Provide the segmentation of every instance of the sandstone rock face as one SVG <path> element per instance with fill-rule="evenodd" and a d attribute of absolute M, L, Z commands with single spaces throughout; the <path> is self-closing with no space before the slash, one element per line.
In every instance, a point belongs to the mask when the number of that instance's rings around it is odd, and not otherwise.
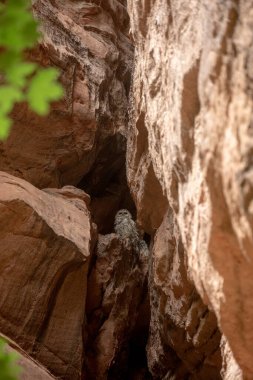
<path fill-rule="evenodd" d="M 92 245 L 92 230 L 89 213 L 79 191 L 69 188 L 45 192 L 37 189 L 23 180 L 1 172 L 0 177 L 0 237 L 1 255 L 0 278 L 1 297 L 0 304 L 0 331 L 36 361 L 45 366 L 52 375 L 58 378 L 73 380 L 81 378 L 84 351 L 82 334 L 85 323 L 85 309 L 87 274 Z"/>
<path fill-rule="evenodd" d="M 248 0 L 226 2 L 214 1 L 129 0 L 128 5 L 136 52 L 132 103 L 133 111 L 132 130 L 135 140 L 128 155 L 135 157 L 137 169 L 142 166 L 143 152 L 147 151 L 156 176 L 161 185 L 176 219 L 187 259 L 189 271 L 196 287 L 204 302 L 215 311 L 221 330 L 226 336 L 234 358 L 241 368 L 243 379 L 253 378 L 252 359 L 253 355 L 252 334 L 253 309 L 251 292 L 253 284 L 252 269 L 253 242 L 252 193 L 252 69 L 250 64 L 252 57 L 252 2 Z M 136 177 L 143 181 L 142 175 L 135 169 L 130 158 L 128 173 L 129 182 L 136 189 Z M 152 214 L 156 205 L 150 202 L 146 215 Z M 146 141 L 144 148 L 140 141 Z M 239 378 L 238 371 L 233 378 Z"/>
<path fill-rule="evenodd" d="M 35 14 L 42 23 L 43 40 L 40 46 L 31 54 L 31 58 L 37 61 L 44 66 L 56 65 L 61 71 L 61 81 L 65 89 L 65 96 L 63 100 L 54 104 L 52 111 L 48 117 L 39 117 L 31 112 L 23 105 L 16 108 L 13 114 L 15 124 L 7 142 L 0 144 L 0 169 L 27 180 L 39 188 L 48 187 L 58 187 L 66 185 L 77 185 L 84 175 L 88 173 L 96 160 L 98 153 L 103 147 L 105 140 L 118 133 L 125 134 L 125 129 L 127 118 L 127 96 L 130 84 L 130 72 L 132 64 L 132 46 L 127 36 L 128 22 L 128 17 L 124 3 L 115 0 L 107 2 L 95 1 L 85 1 L 37 0 L 32 2 Z"/>
<path fill-rule="evenodd" d="M 222 360 L 223 362 L 221 374 L 222 375 L 222 379 L 227 380 L 239 380 L 243 378 L 243 373 L 241 369 L 238 365 L 234 358 L 234 356 L 225 337 L 223 336 L 221 340 L 221 346 Z"/>
<path fill-rule="evenodd" d="M 148 135 L 145 125 L 145 114 L 131 103 L 133 97 L 139 100 L 140 94 L 134 92 L 140 90 L 134 85 L 131 91 L 130 104 L 130 116 L 128 132 L 127 149 L 127 174 L 131 192 L 137 208 L 137 216 L 138 224 L 140 225 L 150 234 L 159 227 L 168 208 L 168 202 L 161 185 L 155 173 L 151 157 L 149 150 Z"/>
<path fill-rule="evenodd" d="M 151 318 L 149 340 L 147 349 L 149 366 L 154 379 L 162 379 L 173 378 L 178 379 L 187 378 L 199 380 L 220 379 L 221 362 L 220 345 L 220 333 L 214 313 L 202 302 L 188 273 L 187 259 L 181 239 L 179 229 L 171 209 L 156 233 L 153 249 L 152 269 L 150 273 L 150 290 Z"/>
<path fill-rule="evenodd" d="M 23 104 L 13 110 L 14 126 L 8 139 L 0 147 L 0 332 L 22 356 L 20 362 L 24 370 L 20 380 L 186 380 L 253 380 L 253 334 L 252 259 L 253 253 L 253 134 L 252 130 L 253 74 L 253 13 L 251 0 L 211 1 L 177 0 L 32 0 L 34 14 L 41 22 L 42 39 L 39 46 L 27 55 L 44 66 L 57 66 L 60 70 L 60 79 L 65 89 L 65 99 L 53 104 L 51 113 L 46 117 L 38 117 Z"/>

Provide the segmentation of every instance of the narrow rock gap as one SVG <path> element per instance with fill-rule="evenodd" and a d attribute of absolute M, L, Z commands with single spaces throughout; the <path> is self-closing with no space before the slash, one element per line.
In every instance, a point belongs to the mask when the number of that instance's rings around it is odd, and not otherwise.
<path fill-rule="evenodd" d="M 97 158 L 90 172 L 82 178 L 77 187 L 78 187 L 88 193 L 91 197 L 91 203 L 90 205 L 92 220 L 97 225 L 99 233 L 105 234 L 113 232 L 114 217 L 119 209 L 126 209 L 130 212 L 134 220 L 136 217 L 136 209 L 127 183 L 126 174 L 126 165 L 125 161 L 126 157 L 126 139 L 120 133 L 107 137 L 107 138 L 100 150 Z"/>
<path fill-rule="evenodd" d="M 148 287 L 148 283 L 145 283 L 143 292 L 144 296 L 143 301 L 139 309 L 139 313 L 134 331 L 133 330 L 132 336 L 129 342 L 129 356 L 127 376 L 127 380 L 136 379 L 151 380 L 152 377 L 148 369 L 147 356 L 146 347 L 148 342 L 150 319 L 150 305 Z"/>
<path fill-rule="evenodd" d="M 115 135 L 109 136 L 103 142 L 95 162 L 89 173 L 82 178 L 77 187 L 85 191 L 91 198 L 90 209 L 92 221 L 96 224 L 100 239 L 108 239 L 114 231 L 114 222 L 116 213 L 122 209 L 127 209 L 131 214 L 134 222 L 136 218 L 136 209 L 127 183 L 126 172 L 126 138 L 117 132 Z M 125 331 L 118 348 L 118 353 L 114 358 L 105 378 L 109 380 L 117 380 L 152 379 L 147 366 L 146 348 L 149 332 L 150 316 L 147 273 L 143 284 L 138 285 L 138 280 L 136 286 L 142 289 L 133 289 L 133 293 L 142 292 L 140 304 L 135 306 L 133 311 L 139 315 L 135 316 L 136 321 L 133 326 L 127 321 L 133 317 L 129 315 L 123 323 L 129 324 L 129 330 Z M 100 366 L 99 359 L 100 354 L 97 350 L 102 329 L 106 329 L 107 324 L 111 317 L 111 311 L 107 313 L 103 303 L 111 286 L 115 286 L 115 279 L 119 275 L 122 265 L 124 269 L 123 279 L 128 270 L 124 263 L 117 267 L 117 262 L 113 256 L 105 266 L 105 270 L 116 264 L 115 272 L 110 274 L 107 282 L 102 289 L 97 281 L 96 276 L 104 275 L 96 271 L 101 259 L 98 255 L 99 249 L 97 245 L 90 265 L 87 290 L 88 298 L 86 309 L 87 323 L 87 332 L 84 338 L 86 350 L 84 360 L 83 377 L 91 380 L 96 379 L 94 372 L 94 363 Z M 128 260 L 129 251 L 122 247 L 120 261 Z M 144 240 L 149 247 L 151 239 L 149 234 L 142 231 Z M 127 281 L 137 281 L 133 278 L 125 280 L 124 286 L 128 286 Z M 124 299 L 128 308 L 128 296 Z M 117 298 L 114 304 L 121 302 Z M 119 291 L 116 286 L 114 292 Z M 123 302 L 122 308 L 126 307 Z"/>
<path fill-rule="evenodd" d="M 113 234 L 100 235 L 96 253 L 96 261 L 93 266 L 88 279 L 86 314 L 87 318 L 87 334 L 85 338 L 84 379 L 96 380 L 100 374 L 102 379 L 117 380 L 151 379 L 147 366 L 146 347 L 149 331 L 150 317 L 147 268 L 148 260 L 142 262 L 136 257 L 137 251 L 121 242 L 117 235 Z"/>

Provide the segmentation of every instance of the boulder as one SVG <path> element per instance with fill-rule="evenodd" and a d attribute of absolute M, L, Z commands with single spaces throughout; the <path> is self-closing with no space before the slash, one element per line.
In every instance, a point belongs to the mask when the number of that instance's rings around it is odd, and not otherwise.
<path fill-rule="evenodd" d="M 93 242 L 95 237 L 88 210 L 84 200 L 86 196 L 81 190 L 75 191 L 69 187 L 59 190 L 41 191 L 25 181 L 2 172 L 0 176 L 0 286 L 1 290 L 0 311 L 0 331 L 24 351 L 35 361 L 46 367 L 51 374 L 59 379 L 74 380 L 81 379 L 84 352 L 83 337 L 83 332 L 85 328 L 85 309 L 87 285 L 87 275 Z"/>

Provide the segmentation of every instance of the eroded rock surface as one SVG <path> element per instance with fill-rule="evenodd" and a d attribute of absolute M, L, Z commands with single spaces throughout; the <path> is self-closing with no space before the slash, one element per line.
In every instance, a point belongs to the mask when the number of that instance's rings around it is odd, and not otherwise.
<path fill-rule="evenodd" d="M 1 255 L 0 278 L 1 297 L 0 302 L 0 331 L 36 361 L 45 366 L 55 377 L 72 380 L 81 378 L 84 350 L 82 337 L 85 326 L 85 310 L 87 274 L 92 247 L 92 238 L 93 234 L 89 213 L 85 204 L 79 193 L 70 188 L 45 192 L 37 189 L 25 181 L 2 172 L 0 172 L 0 237 Z"/>
<path fill-rule="evenodd" d="M 252 205 L 252 71 L 251 67 L 253 31 L 252 24 L 252 2 L 248 0 L 223 2 L 217 1 L 129 0 L 128 5 L 136 54 L 133 84 L 133 132 L 136 142 L 131 146 L 128 177 L 135 190 L 138 171 L 133 170 L 132 156 L 136 157 L 135 168 L 142 167 L 142 147 L 138 142 L 144 141 L 156 176 L 165 192 L 178 226 L 192 279 L 205 304 L 214 310 L 221 330 L 226 336 L 233 355 L 241 369 L 243 378 L 253 379 L 252 360 L 253 355 L 252 336 L 253 307 L 251 292 L 253 284 L 252 270 L 253 240 Z M 151 203 L 145 213 L 150 216 L 156 206 Z M 238 370 L 234 377 L 238 378 Z"/>
<path fill-rule="evenodd" d="M 185 253 L 177 223 L 171 209 L 156 233 L 153 249 L 152 268 L 150 272 L 150 290 L 151 318 L 149 340 L 147 350 L 149 367 L 155 380 L 168 378 L 206 380 L 221 379 L 220 375 L 221 365 L 220 340 L 221 336 L 214 313 L 203 303 L 197 292 L 188 272 L 187 257 Z"/>
<path fill-rule="evenodd" d="M 57 66 L 61 73 L 60 79 L 65 89 L 65 96 L 62 101 L 55 103 L 49 116 L 45 117 L 40 117 L 29 111 L 26 105 L 18 106 L 13 113 L 15 123 L 7 142 L 0 144 L 0 169 L 22 178 L 32 183 L 39 188 L 48 187 L 60 187 L 66 185 L 77 185 L 84 175 L 89 172 L 103 146 L 105 140 L 117 133 L 125 134 L 127 118 L 127 96 L 130 84 L 130 75 L 132 64 L 132 46 L 127 36 L 128 18 L 125 4 L 119 1 L 87 1 L 35 0 L 33 4 L 34 12 L 40 21 L 43 34 L 43 40 L 39 47 L 31 53 L 30 57 L 44 66 Z"/>
<path fill-rule="evenodd" d="M 8 140 L 0 145 L 0 177 L 0 333 L 6 336 L 17 350 L 23 352 L 22 364 L 25 369 L 22 380 L 33 378 L 71 380 L 252 380 L 253 336 L 252 260 L 253 250 L 252 101 L 253 14 L 251 0 L 212 1 L 204 0 L 105 0 L 76 1 L 66 0 L 33 0 L 34 15 L 40 20 L 43 37 L 39 46 L 27 55 L 45 67 L 52 65 L 60 68 L 60 79 L 65 89 L 65 99 L 54 104 L 48 117 L 42 118 L 30 112 L 24 104 L 13 109 L 14 126 Z M 133 44 L 136 48 L 133 68 Z"/>

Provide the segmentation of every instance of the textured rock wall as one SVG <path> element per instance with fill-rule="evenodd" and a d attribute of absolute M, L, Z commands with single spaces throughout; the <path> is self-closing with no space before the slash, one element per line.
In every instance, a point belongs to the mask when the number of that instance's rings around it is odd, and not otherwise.
<path fill-rule="evenodd" d="M 56 377 L 72 380 L 80 378 L 81 374 L 84 353 L 83 338 L 83 328 L 85 328 L 85 309 L 87 285 L 87 274 L 94 236 L 88 211 L 82 196 L 76 189 L 67 187 L 60 190 L 40 191 L 25 181 L 1 172 L 0 177 L 0 231 L 1 253 L 0 282 L 1 293 L 0 308 L 0 331 L 31 357 L 43 365 Z"/>
<path fill-rule="evenodd" d="M 95 0 L 89 1 L 33 0 L 34 13 L 41 23 L 42 38 L 37 48 L 27 53 L 31 58 L 45 66 L 53 65 L 60 69 L 60 79 L 65 89 L 64 100 L 53 104 L 51 113 L 46 117 L 38 117 L 23 104 L 13 110 L 14 127 L 8 140 L 0 145 L 0 334 L 7 338 L 12 348 L 22 353 L 20 361 L 24 369 L 21 379 L 104 380 L 235 380 L 252 380 L 253 335 L 252 260 L 253 251 L 252 102 L 253 13 L 251 0 L 224 1 L 192 0 Z"/>
<path fill-rule="evenodd" d="M 127 95 L 130 84 L 130 75 L 132 63 L 132 47 L 126 35 L 128 23 L 128 17 L 125 6 L 118 1 L 103 2 L 97 1 L 85 1 L 37 0 L 33 2 L 34 13 L 42 24 L 43 42 L 35 51 L 31 52 L 31 58 L 37 61 L 44 66 L 57 65 L 61 72 L 61 80 L 65 89 L 65 96 L 63 100 L 54 104 L 52 111 L 47 117 L 39 117 L 30 111 L 25 104 L 17 108 L 14 112 L 15 125 L 7 142 L 0 145 L 0 169 L 23 178 L 40 188 L 47 187 L 57 187 L 67 185 L 77 185 L 85 174 L 90 171 L 107 138 L 118 133 L 124 133 L 127 119 Z"/>
<path fill-rule="evenodd" d="M 6 337 L 14 348 L 22 353 L 21 363 L 24 369 L 22 379 L 39 378 L 79 380 L 85 376 L 89 353 L 86 345 L 91 336 L 99 340 L 99 329 L 90 333 L 90 319 L 88 326 L 86 306 L 88 293 L 93 294 L 92 285 L 88 285 L 88 274 L 93 273 L 97 255 L 97 231 L 105 233 L 113 232 L 115 212 L 124 207 L 136 212 L 129 193 L 125 171 L 126 129 L 128 117 L 128 97 L 132 69 L 133 47 L 128 35 L 129 19 L 124 1 L 86 1 L 36 0 L 32 2 L 34 14 L 40 21 L 42 38 L 37 48 L 27 53 L 29 57 L 44 66 L 57 66 L 60 70 L 60 78 L 65 90 L 65 96 L 62 101 L 53 104 L 50 114 L 46 117 L 40 117 L 31 112 L 25 103 L 13 110 L 14 126 L 7 141 L 0 143 L 0 202 L 1 208 L 0 225 L 0 284 L 1 288 L 0 313 L 0 334 Z M 137 273 L 128 292 L 140 287 L 128 311 L 136 315 L 132 322 L 133 328 L 138 315 L 137 309 L 142 302 L 143 286 L 147 270 L 136 264 L 135 252 L 118 243 L 116 263 L 129 256 L 126 270 L 130 277 Z M 119 331 L 120 343 L 114 344 L 118 348 L 110 352 L 110 359 L 118 369 L 119 353 L 129 347 L 125 336 L 130 334 L 127 311 L 121 323 L 115 322 L 115 331 Z M 111 365 L 101 352 L 97 374 L 101 378 L 107 378 L 107 370 Z M 109 312 L 103 318 L 103 323 L 112 324 L 116 316 L 109 318 Z M 118 311 L 124 302 L 113 300 L 114 308 Z M 118 285 L 111 284 L 108 277 L 108 289 L 115 290 Z M 123 290 L 128 278 L 127 274 L 121 280 Z M 109 265 L 115 265 L 108 249 Z M 126 359 L 121 367 L 125 370 L 127 363 Z M 102 269 L 110 272 L 104 263 Z M 131 257 L 134 261 L 131 269 Z M 124 274 L 123 268 L 118 271 Z"/>
<path fill-rule="evenodd" d="M 221 360 L 220 345 L 220 334 L 215 316 L 202 301 L 188 273 L 187 257 L 182 242 L 176 219 L 170 209 L 156 233 L 154 243 L 152 255 L 152 268 L 150 272 L 150 296 L 151 316 L 149 340 L 147 348 L 149 367 L 154 379 L 172 378 L 179 379 L 186 378 L 199 380 L 220 379 Z"/>
<path fill-rule="evenodd" d="M 146 188 L 149 194 L 151 185 L 142 158 L 147 154 L 161 188 L 153 187 L 153 197 L 160 199 L 162 190 L 166 196 L 178 226 L 187 259 L 187 270 L 204 302 L 215 312 L 220 329 L 225 335 L 234 356 L 242 371 L 236 370 L 229 378 L 252 378 L 252 330 L 253 312 L 251 291 L 252 285 L 253 226 L 252 221 L 252 69 L 253 12 L 251 0 L 219 1 L 129 0 L 128 5 L 131 22 L 131 28 L 136 50 L 133 90 L 131 132 L 134 136 L 128 155 L 128 178 L 134 192 L 138 181 L 145 186 L 134 197 L 140 199 Z M 145 204 L 144 226 L 156 209 L 156 202 Z M 231 351 L 226 342 L 225 356 Z M 165 273 L 170 274 L 170 266 Z"/>

